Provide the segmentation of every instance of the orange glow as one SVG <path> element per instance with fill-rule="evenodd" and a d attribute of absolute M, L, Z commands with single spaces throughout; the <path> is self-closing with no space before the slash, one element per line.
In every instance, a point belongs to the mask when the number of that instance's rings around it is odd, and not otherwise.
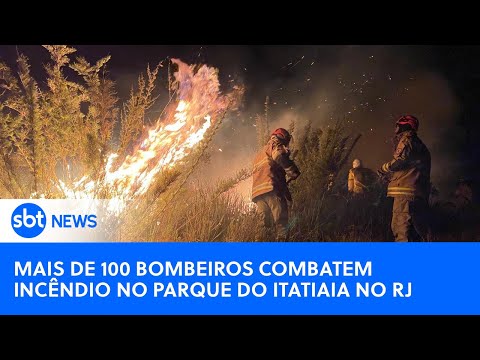
<path fill-rule="evenodd" d="M 228 106 L 227 97 L 220 94 L 217 71 L 204 65 L 194 72 L 194 66 L 189 66 L 179 60 L 171 60 L 178 65 L 179 70 L 174 74 L 178 84 L 177 92 L 178 100 L 169 105 L 175 107 L 174 111 L 166 111 L 164 117 L 159 119 L 154 127 L 149 130 L 137 149 L 120 164 L 114 165 L 120 154 L 113 153 L 108 156 L 105 166 L 103 179 L 101 183 L 96 183 L 85 176 L 75 182 L 71 188 L 61 182 L 60 187 L 68 198 L 93 198 L 97 189 L 104 189 L 115 195 L 117 208 L 113 209 L 117 214 L 123 210 L 129 200 L 145 194 L 162 170 L 174 167 L 189 154 L 204 138 L 206 133 L 221 112 L 226 111 Z"/>

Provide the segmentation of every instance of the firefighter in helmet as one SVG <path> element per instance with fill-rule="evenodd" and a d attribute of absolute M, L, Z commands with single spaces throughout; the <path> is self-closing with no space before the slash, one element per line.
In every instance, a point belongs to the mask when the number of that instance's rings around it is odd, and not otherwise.
<path fill-rule="evenodd" d="M 429 206 L 428 202 L 430 191 L 430 185 L 431 157 L 428 149 L 418 136 L 419 121 L 414 115 L 406 115 L 399 118 L 396 123 L 394 142 L 394 150 L 393 159 L 382 166 L 377 173 L 388 181 L 387 196 L 393 198 L 393 203 L 391 227 L 396 242 L 427 241 L 429 222 Z"/>
<path fill-rule="evenodd" d="M 365 197 L 371 190 L 372 185 L 376 178 L 375 172 L 368 168 L 364 167 L 360 159 L 354 159 L 352 163 L 352 167 L 349 171 L 348 176 L 348 192 L 354 197 Z"/>
<path fill-rule="evenodd" d="M 278 128 L 272 133 L 270 138 L 266 145 L 258 152 L 254 160 L 253 169 L 252 200 L 256 205 L 266 228 L 270 228 L 274 227 L 276 234 L 276 241 L 288 241 L 288 205 L 292 200 L 290 192 L 288 188 L 288 183 L 297 178 L 300 174 L 298 167 L 290 157 L 290 151 L 288 147 L 291 139 L 291 136 L 287 130 L 283 128 Z"/>
<path fill-rule="evenodd" d="M 378 177 L 374 171 L 366 167 L 364 167 L 360 159 L 353 159 L 352 166 L 348 173 L 348 192 L 350 196 L 347 209 L 347 218 L 350 222 L 350 229 L 352 236 L 356 236 L 356 233 L 364 230 L 365 226 L 369 221 L 372 212 L 371 208 L 374 202 L 373 196 L 375 195 L 374 188 L 375 183 Z"/>

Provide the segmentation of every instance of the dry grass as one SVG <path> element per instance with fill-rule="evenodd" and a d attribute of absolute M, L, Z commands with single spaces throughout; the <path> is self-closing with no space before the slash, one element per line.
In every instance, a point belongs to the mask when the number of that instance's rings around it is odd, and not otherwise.
<path fill-rule="evenodd" d="M 59 191 L 59 180 L 69 183 L 80 175 L 86 174 L 101 183 L 105 159 L 112 147 L 113 126 L 120 121 L 119 161 L 127 156 L 132 147 L 139 139 L 145 124 L 149 122 L 145 115 L 158 99 L 155 89 L 159 66 L 138 77 L 138 83 L 125 103 L 118 105 L 113 82 L 105 77 L 104 67 L 110 56 L 91 64 L 81 57 L 71 62 L 69 56 L 77 50 L 66 46 L 46 46 L 51 58 L 46 67 L 47 75 L 43 82 L 37 82 L 30 74 L 30 63 L 24 55 L 19 56 L 17 69 L 12 69 L 0 62 L 0 79 L 2 83 L 0 94 L 0 196 L 4 198 L 24 198 L 32 195 L 61 198 L 67 195 Z M 272 241 L 273 236 L 263 228 L 255 212 L 255 208 L 235 192 L 236 185 L 250 176 L 250 169 L 244 169 L 213 184 L 201 185 L 192 183 L 191 175 L 201 170 L 201 164 L 209 158 L 209 147 L 227 112 L 238 108 L 244 89 L 237 88 L 226 96 L 217 97 L 216 90 L 217 86 L 216 69 L 201 76 L 196 94 L 201 96 L 198 106 L 202 110 L 206 94 L 229 105 L 221 106 L 212 116 L 216 121 L 190 154 L 173 168 L 160 174 L 145 195 L 130 202 L 125 212 L 117 219 L 113 219 L 110 235 L 114 241 L 179 242 L 239 242 Z M 385 196 L 385 189 L 381 184 L 375 189 L 370 203 L 353 201 L 346 196 L 346 166 L 360 136 L 347 133 L 341 121 L 325 129 L 314 128 L 311 123 L 299 131 L 293 121 L 288 129 L 295 136 L 291 152 L 303 175 L 290 185 L 294 201 L 291 208 L 290 227 L 291 234 L 290 241 L 391 241 L 390 224 L 391 203 Z M 477 229 L 480 217 L 478 209 L 451 210 L 436 206 L 434 210 L 434 228 L 436 241 L 480 241 Z M 269 100 L 267 96 L 265 103 L 265 114 L 256 116 L 257 146 L 262 146 L 269 137 Z M 100 187 L 94 193 L 100 198 L 112 198 L 116 196 L 116 189 Z M 78 75 L 76 80 L 64 73 L 68 68 Z M 174 100 L 169 88 L 169 103 Z M 79 169 L 77 174 L 71 172 L 70 168 Z"/>
<path fill-rule="evenodd" d="M 247 242 L 256 240 L 256 236 L 261 230 L 261 226 L 253 210 L 238 194 L 231 192 L 219 194 L 216 189 L 204 187 L 200 188 L 192 186 L 189 190 L 184 190 L 176 196 L 176 201 L 171 203 L 164 211 L 160 200 L 150 205 L 139 206 L 138 208 L 129 210 L 122 223 L 117 240 L 121 241 L 170 242 L 236 242 L 240 241 Z"/>
<path fill-rule="evenodd" d="M 129 206 L 123 217 L 117 238 L 118 241 L 173 242 L 240 242 L 273 241 L 273 234 L 264 229 L 255 211 L 254 205 L 246 202 L 235 190 L 236 185 L 250 176 L 250 169 L 244 169 L 225 179 L 219 179 L 215 185 L 195 184 L 186 180 L 190 174 L 201 169 L 198 167 L 206 153 L 206 147 L 216 132 L 210 132 L 199 149 L 184 164 L 175 168 L 175 177 L 170 173 L 166 173 L 159 177 L 149 193 L 143 200 Z M 297 149 L 297 161 L 302 167 L 303 174 L 292 188 L 295 201 L 292 205 L 290 221 L 291 234 L 290 241 L 296 242 L 315 241 L 371 241 L 375 238 L 382 242 L 388 237 L 389 223 L 387 201 L 379 201 L 375 206 L 352 202 L 342 191 L 346 186 L 340 174 L 346 159 L 355 142 L 354 137 L 345 136 L 342 128 L 338 126 L 324 132 L 308 127 L 304 130 L 302 146 Z M 373 195 L 374 200 L 382 198 L 380 193 L 385 189 L 377 188 L 378 194 Z"/>

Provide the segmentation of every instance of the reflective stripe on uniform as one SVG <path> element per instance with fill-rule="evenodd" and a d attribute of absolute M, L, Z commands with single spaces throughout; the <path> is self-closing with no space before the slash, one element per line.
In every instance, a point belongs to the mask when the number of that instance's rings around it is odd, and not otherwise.
<path fill-rule="evenodd" d="M 273 183 L 269 182 L 265 182 L 255 186 L 252 190 L 252 196 L 253 198 L 264 193 L 274 190 Z"/>
<path fill-rule="evenodd" d="M 269 162 L 269 158 L 266 155 L 266 157 L 254 165 L 253 170 L 254 172 L 264 165 L 264 164 Z"/>
<path fill-rule="evenodd" d="M 406 187 L 395 187 L 391 186 L 393 187 L 388 187 L 387 192 L 387 196 L 391 196 L 402 195 L 411 196 L 415 194 L 415 190 L 414 188 Z"/>

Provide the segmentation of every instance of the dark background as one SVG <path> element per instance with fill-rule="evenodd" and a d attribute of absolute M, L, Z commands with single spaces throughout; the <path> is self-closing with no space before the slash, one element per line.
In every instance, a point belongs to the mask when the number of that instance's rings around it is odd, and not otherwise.
<path fill-rule="evenodd" d="M 254 116 L 265 112 L 265 99 L 269 97 L 268 114 L 271 127 L 287 126 L 293 117 L 302 126 L 308 119 L 316 126 L 325 127 L 337 120 L 342 120 L 351 134 L 362 133 L 361 139 L 351 157 L 361 158 L 367 166 L 376 169 L 391 158 L 392 150 L 390 140 L 393 134 L 395 118 L 403 113 L 412 113 L 420 119 L 419 135 L 432 151 L 432 181 L 446 197 L 458 179 L 466 178 L 478 186 L 480 146 L 476 140 L 479 132 L 480 58 L 480 46 L 467 45 L 223 45 L 71 45 L 78 50 L 74 55 L 83 56 L 93 62 L 107 55 L 112 55 L 107 68 L 117 84 L 118 95 L 122 101 L 126 99 L 139 74 L 145 71 L 147 65 L 153 66 L 169 57 L 193 64 L 204 63 L 219 69 L 221 84 L 226 92 L 232 84 L 243 84 L 247 90 L 241 113 L 226 119 L 215 145 L 223 150 L 215 154 L 212 164 L 216 171 L 223 172 L 233 169 L 233 164 L 243 165 L 249 161 L 255 144 Z M 29 56 L 34 75 L 42 86 L 43 64 L 48 61 L 48 52 L 39 45 L 0 45 L 0 60 L 14 67 L 17 51 Z M 159 90 L 166 91 L 167 66 L 160 71 Z M 153 122 L 159 111 L 158 106 L 148 114 Z"/>

